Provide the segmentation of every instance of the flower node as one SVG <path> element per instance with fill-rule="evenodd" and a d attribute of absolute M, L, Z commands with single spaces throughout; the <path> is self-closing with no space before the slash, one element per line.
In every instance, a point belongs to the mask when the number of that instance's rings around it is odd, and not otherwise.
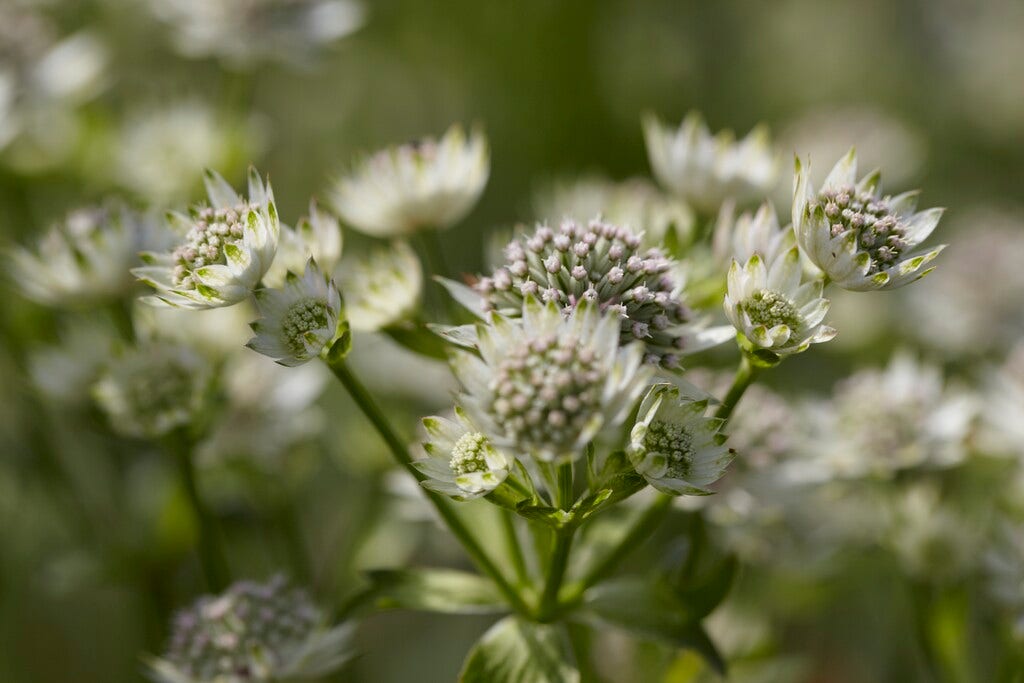
<path fill-rule="evenodd" d="M 659 420 L 655 420 L 648 427 L 644 439 L 644 445 L 648 452 L 659 453 L 665 457 L 667 470 L 666 476 L 674 478 L 685 478 L 689 476 L 693 458 L 692 437 L 682 425 L 674 424 Z"/>
<path fill-rule="evenodd" d="M 227 263 L 223 248 L 228 244 L 238 244 L 242 239 L 244 232 L 244 217 L 252 207 L 247 203 L 242 203 L 232 208 L 220 209 L 205 207 L 200 210 L 193 225 L 186 235 L 185 242 L 174 250 L 173 255 L 174 268 L 173 273 L 173 281 L 176 286 L 192 289 L 196 286 L 190 273 L 196 269 L 209 265 Z"/>
<path fill-rule="evenodd" d="M 888 198 L 879 198 L 868 192 L 858 191 L 851 186 L 835 189 L 826 189 L 820 192 L 816 200 L 808 206 L 811 211 L 821 207 L 830 225 L 831 236 L 836 237 L 851 230 L 856 234 L 857 246 L 871 256 L 870 274 L 878 273 L 894 264 L 907 246 L 905 236 L 905 226 L 889 205 Z"/>
<path fill-rule="evenodd" d="M 454 445 L 451 452 L 450 466 L 453 472 L 460 475 L 489 471 L 490 468 L 485 457 L 490 445 L 487 439 L 481 432 L 466 432 Z"/>
<path fill-rule="evenodd" d="M 802 324 L 803 319 L 796 305 L 781 293 L 771 290 L 759 290 L 741 304 L 742 309 L 754 324 L 772 328 L 778 325 L 784 325 L 795 330 Z"/>
<path fill-rule="evenodd" d="M 308 298 L 294 303 L 288 310 L 282 323 L 282 335 L 290 351 L 297 356 L 306 353 L 305 337 L 309 333 L 318 331 L 328 327 L 329 312 L 326 302 L 318 299 Z"/>

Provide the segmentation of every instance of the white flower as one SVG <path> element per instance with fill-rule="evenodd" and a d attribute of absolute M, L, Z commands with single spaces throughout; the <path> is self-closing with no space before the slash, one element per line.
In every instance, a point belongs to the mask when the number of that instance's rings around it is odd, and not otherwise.
<path fill-rule="evenodd" d="M 907 192 L 893 197 L 880 195 L 880 172 L 874 172 L 856 181 L 857 162 L 855 150 L 851 149 L 833 168 L 818 192 L 813 191 L 809 178 L 810 168 L 797 159 L 792 218 L 798 244 L 809 259 L 840 287 L 857 291 L 897 288 L 924 277 L 933 269 L 924 267 L 941 252 L 945 245 L 929 250 L 916 249 L 933 232 L 944 210 L 936 208 L 916 213 L 917 191 Z"/>
<path fill-rule="evenodd" d="M 191 217 L 175 212 L 168 212 L 168 223 L 180 236 L 181 242 L 174 250 L 164 253 L 143 252 L 142 257 L 147 265 L 132 271 L 139 279 L 157 290 L 156 296 L 146 298 L 146 302 L 196 309 L 231 305 L 248 297 L 270 267 L 276 252 L 280 230 L 279 220 L 271 186 L 262 181 L 254 168 L 250 168 L 248 182 L 248 199 L 242 199 L 218 173 L 207 171 L 204 178 L 211 205 L 192 208 Z"/>
<path fill-rule="evenodd" d="M 708 404 L 707 400 L 694 401 L 681 397 L 678 387 L 668 384 L 658 384 L 651 387 L 640 406 L 637 420 L 630 432 L 630 443 L 626 451 L 637 472 L 658 490 L 671 495 L 704 495 L 712 492 L 707 487 L 721 477 L 734 455 L 733 450 L 724 445 L 726 438 L 719 431 L 723 420 L 704 416 Z"/>
<path fill-rule="evenodd" d="M 341 287 L 345 294 L 346 315 L 353 330 L 366 331 L 381 330 L 411 317 L 418 309 L 423 286 L 423 277 L 420 262 L 412 248 L 405 241 L 394 241 L 389 244 L 377 247 L 344 263 L 340 271 Z"/>
<path fill-rule="evenodd" d="M 829 308 L 829 301 L 821 297 L 823 283 L 819 280 L 801 284 L 802 274 L 799 251 L 795 246 L 767 266 L 759 254 L 752 255 L 743 267 L 734 259 L 728 274 L 728 290 L 724 301 L 725 313 L 736 329 L 757 348 L 767 350 L 779 357 L 802 352 L 811 344 L 828 341 L 835 336 L 836 330 L 821 323 Z"/>
<path fill-rule="evenodd" d="M 318 48 L 353 32 L 364 23 L 364 6 L 356 0 L 150 0 L 149 4 L 155 16 L 171 26 L 176 49 L 188 57 L 217 56 L 235 66 L 250 67 L 258 60 L 271 59 L 302 65 L 308 62 Z"/>
<path fill-rule="evenodd" d="M 113 359 L 106 372 L 93 388 L 94 398 L 107 415 L 113 428 L 126 436 L 153 438 L 166 434 L 175 428 L 187 425 L 200 414 L 206 402 L 212 371 L 209 361 L 187 347 L 162 343 L 144 343 Z"/>
<path fill-rule="evenodd" d="M 456 408 L 455 421 L 436 416 L 424 418 L 422 422 L 430 440 L 422 444 L 430 457 L 414 462 L 415 467 L 429 478 L 422 483 L 427 488 L 457 499 L 470 499 L 485 495 L 499 486 L 508 476 L 511 465 L 510 460 L 500 451 L 494 447 L 486 435 L 476 430 L 461 409 Z"/>
<path fill-rule="evenodd" d="M 342 219 L 354 228 L 372 236 L 387 237 L 407 235 L 423 229 L 446 229 L 463 219 L 477 202 L 489 177 L 489 148 L 484 135 L 476 129 L 467 137 L 462 128 L 456 125 L 451 127 L 439 141 L 431 138 L 381 151 L 357 163 L 351 173 L 336 183 L 332 195 L 332 205 Z"/>
<path fill-rule="evenodd" d="M 40 241 L 34 251 L 19 247 L 14 248 L 10 256 L 14 280 L 29 298 L 51 306 L 72 307 L 87 305 L 123 296 L 131 284 L 130 269 L 138 260 L 137 252 L 144 227 L 142 218 L 122 206 L 112 205 L 104 208 L 87 208 L 70 212 L 63 221 L 53 226 Z"/>
<path fill-rule="evenodd" d="M 342 232 L 336 218 L 320 209 L 315 201 L 310 201 L 309 216 L 301 218 L 294 229 L 282 224 L 277 254 L 270 268 L 264 276 L 263 281 L 266 287 L 282 287 L 287 272 L 298 272 L 303 270 L 308 260 L 312 257 L 324 273 L 332 273 L 341 257 L 343 242 Z"/>
<path fill-rule="evenodd" d="M 1024 531 L 1019 523 L 1004 520 L 997 532 L 996 541 L 985 555 L 984 559 L 988 582 L 988 592 L 1004 610 L 1011 612 L 1015 620 L 1014 631 L 1017 638 L 1024 639 Z"/>
<path fill-rule="evenodd" d="M 1018 457 L 1024 452 L 1024 344 L 1019 344 L 1000 368 L 989 371 L 985 384 L 984 407 L 981 414 L 981 422 L 982 428 L 978 437 L 979 446 L 985 453 L 1007 455 Z"/>
<path fill-rule="evenodd" d="M 254 350 L 275 360 L 284 366 L 295 366 L 307 362 L 321 354 L 338 335 L 339 323 L 343 322 L 341 297 L 333 281 L 323 274 L 313 259 L 308 262 L 302 278 L 290 272 L 282 289 L 259 289 L 255 294 L 257 311 L 261 318 L 250 325 L 257 335 L 246 345 Z"/>
<path fill-rule="evenodd" d="M 350 657 L 349 644 L 352 628 L 346 624 L 330 629 L 325 626 L 325 615 L 312 602 L 305 591 L 289 587 L 283 577 L 277 576 L 266 582 L 237 581 L 222 594 L 202 596 L 191 607 L 176 614 L 168 650 L 163 657 L 149 661 L 151 678 L 159 683 L 270 683 L 274 681 L 319 679 L 340 667 Z"/>
<path fill-rule="evenodd" d="M 200 352 L 215 360 L 224 358 L 239 351 L 251 336 L 250 322 L 253 318 L 254 309 L 251 301 L 243 301 L 230 306 L 201 310 L 192 310 L 170 307 L 155 307 L 137 300 L 132 309 L 132 322 L 136 339 L 146 342 L 160 341 L 184 345 Z"/>
<path fill-rule="evenodd" d="M 619 349 L 619 322 L 616 316 L 600 314 L 596 306 L 583 302 L 566 317 L 553 302 L 543 305 L 532 297 L 525 300 L 519 321 L 492 313 L 487 324 L 476 325 L 480 357 L 465 351 L 453 351 L 453 368 L 464 389 L 458 400 L 472 424 L 489 438 L 494 447 L 516 456 L 532 455 L 543 461 L 570 461 L 582 456 L 584 447 L 604 429 L 622 423 L 652 374 L 654 368 L 643 364 L 643 346 L 634 343 Z"/>
<path fill-rule="evenodd" d="M 683 198 L 692 205 L 707 212 L 714 211 L 729 197 L 743 204 L 765 195 L 774 185 L 777 174 L 777 160 L 765 127 L 756 127 L 743 139 L 736 143 L 732 131 L 722 131 L 713 137 L 698 112 L 691 112 L 677 130 L 672 130 L 653 115 L 645 116 L 642 124 L 650 163 L 655 177 L 666 189 Z"/>
<path fill-rule="evenodd" d="M 733 259 L 743 263 L 755 254 L 759 254 L 768 263 L 774 262 L 784 251 L 788 251 L 795 243 L 795 237 L 792 229 L 780 227 L 774 207 L 768 202 L 763 203 L 755 213 L 745 212 L 735 217 L 735 202 L 727 201 L 722 205 L 713 234 L 713 253 L 716 261 L 726 266 Z"/>
<path fill-rule="evenodd" d="M 893 501 L 892 520 L 887 539 L 889 545 L 909 574 L 919 577 L 926 577 L 931 580 L 958 578 L 976 561 L 981 529 L 977 528 L 948 501 L 944 501 L 938 487 L 930 483 L 920 482 L 897 492 L 899 496 Z"/>
<path fill-rule="evenodd" d="M 33 385 L 47 398 L 59 403 L 76 403 L 89 399 L 92 386 L 115 355 L 118 336 L 112 321 L 106 317 L 93 312 L 84 317 L 71 319 L 61 327 L 59 343 L 32 349 L 28 359 L 28 369 Z"/>

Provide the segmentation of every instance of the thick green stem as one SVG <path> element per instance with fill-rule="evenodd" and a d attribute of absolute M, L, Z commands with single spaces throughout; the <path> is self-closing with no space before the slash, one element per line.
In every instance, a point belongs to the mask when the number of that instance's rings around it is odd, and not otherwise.
<path fill-rule="evenodd" d="M 756 371 L 747 356 L 743 354 L 737 370 L 733 382 L 721 404 L 715 413 L 715 417 L 727 421 L 741 398 L 755 377 Z"/>
<path fill-rule="evenodd" d="M 388 447 L 395 460 L 420 482 L 426 477 L 413 466 L 411 456 L 403 441 L 397 436 L 386 417 L 367 390 L 342 359 L 328 359 L 327 363 L 333 373 L 342 383 L 356 404 L 373 425 Z M 529 614 L 529 609 L 517 591 L 504 576 L 457 514 L 438 493 L 424 489 L 425 494 L 449 529 L 480 569 L 491 578 L 514 610 L 523 614 Z"/>
<path fill-rule="evenodd" d="M 508 510 L 501 510 L 501 517 L 504 540 L 509 558 L 512 564 L 518 585 L 526 585 L 529 580 L 525 559 L 516 529 L 514 515 Z"/>
<path fill-rule="evenodd" d="M 574 535 L 574 529 L 560 530 L 555 533 L 555 543 L 548 569 L 546 580 L 537 613 L 537 619 L 542 622 L 549 621 L 554 617 L 558 610 L 558 597 L 568 564 L 568 560 Z"/>

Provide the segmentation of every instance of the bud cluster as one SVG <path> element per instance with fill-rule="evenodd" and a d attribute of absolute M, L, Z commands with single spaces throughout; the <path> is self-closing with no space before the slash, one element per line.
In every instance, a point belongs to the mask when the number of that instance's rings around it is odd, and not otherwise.
<path fill-rule="evenodd" d="M 313 298 L 307 298 L 294 303 L 287 311 L 282 322 L 282 337 L 290 352 L 295 356 L 299 356 L 307 352 L 307 341 L 308 335 L 330 327 L 330 313 L 326 301 Z"/>
<path fill-rule="evenodd" d="M 758 290 L 750 297 L 739 304 L 740 309 L 748 315 L 752 323 L 770 328 L 780 325 L 785 325 L 792 329 L 798 329 L 804 320 L 797 306 L 781 293 L 773 290 Z"/>
<path fill-rule="evenodd" d="M 459 438 L 452 448 L 451 457 L 449 464 L 452 471 L 459 475 L 488 471 L 490 469 L 486 457 L 486 453 L 491 447 L 485 435 L 479 432 L 468 432 Z"/>
<path fill-rule="evenodd" d="M 233 207 L 215 209 L 211 207 L 205 207 L 199 210 L 184 243 L 173 251 L 173 282 L 177 287 L 194 288 L 196 283 L 192 280 L 191 271 L 207 265 L 226 263 L 224 249 L 226 245 L 236 244 L 242 240 L 244 232 L 243 219 L 251 208 L 246 202 Z"/>
<path fill-rule="evenodd" d="M 830 225 L 830 236 L 836 237 L 850 230 L 855 231 L 858 246 L 871 256 L 870 274 L 877 273 L 893 265 L 908 246 L 904 237 L 905 225 L 892 210 L 886 198 L 879 198 L 866 191 L 859 191 L 853 186 L 837 188 L 825 188 L 809 206 L 812 211 L 820 204 Z"/>
<path fill-rule="evenodd" d="M 680 479 L 684 479 L 689 476 L 693 460 L 692 435 L 686 430 L 685 425 L 672 423 L 661 420 L 653 420 L 647 429 L 644 439 L 644 446 L 649 451 L 663 454 L 667 460 L 667 469 L 664 476 Z"/>

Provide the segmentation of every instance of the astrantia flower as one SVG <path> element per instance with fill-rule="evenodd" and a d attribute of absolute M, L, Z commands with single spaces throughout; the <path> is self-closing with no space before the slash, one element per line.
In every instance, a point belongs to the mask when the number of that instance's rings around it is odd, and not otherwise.
<path fill-rule="evenodd" d="M 704 495 L 712 492 L 707 487 L 720 478 L 733 457 L 733 450 L 724 445 L 727 438 L 718 431 L 724 422 L 719 419 L 705 416 L 708 400 L 694 401 L 681 397 L 678 387 L 668 384 L 658 384 L 651 387 L 640 406 L 637 421 L 631 431 L 627 452 L 636 470 L 655 488 L 671 495 Z"/>
<path fill-rule="evenodd" d="M 743 263 L 755 254 L 760 254 L 765 261 L 770 263 L 795 244 L 794 232 L 788 228 L 784 229 L 780 227 L 774 208 L 769 201 L 760 206 L 756 213 L 744 212 L 735 217 L 735 204 L 730 201 L 723 204 L 715 226 L 713 238 L 713 250 L 715 261 L 726 266 L 733 259 Z"/>
<path fill-rule="evenodd" d="M 309 215 L 300 219 L 294 229 L 282 224 L 277 253 L 271 266 L 263 278 L 264 284 L 269 287 L 281 287 L 288 272 L 301 272 L 310 258 L 314 259 L 323 272 L 328 273 L 333 271 L 341 257 L 343 242 L 342 233 L 337 219 L 320 209 L 315 201 L 310 201 Z"/>
<path fill-rule="evenodd" d="M 531 296 L 524 302 L 519 321 L 492 312 L 488 324 L 477 324 L 479 356 L 461 350 L 453 353 L 453 368 L 465 390 L 458 400 L 471 423 L 487 436 L 494 447 L 514 455 L 532 455 L 543 461 L 571 460 L 581 455 L 584 447 L 604 429 L 619 424 L 628 413 L 654 370 L 642 364 L 643 347 L 635 343 L 619 349 L 619 321 L 615 315 L 601 314 L 596 306 L 583 302 L 566 317 L 554 303 L 542 304 Z"/>
<path fill-rule="evenodd" d="M 423 424 L 429 439 L 423 446 L 430 457 L 414 462 L 415 467 L 429 477 L 422 484 L 427 488 L 458 499 L 468 499 L 485 495 L 499 486 L 508 476 L 511 464 L 509 459 L 493 445 L 488 437 L 474 428 L 461 409 L 456 409 L 455 420 L 436 416 L 425 418 Z"/>
<path fill-rule="evenodd" d="M 337 337 L 342 305 L 341 296 L 333 281 L 323 274 L 314 260 L 309 260 L 302 278 L 289 271 L 282 289 L 261 289 L 254 294 L 260 319 L 250 324 L 256 335 L 247 345 L 254 350 L 275 360 L 284 366 L 297 366 L 316 357 Z"/>
<path fill-rule="evenodd" d="M 333 189 L 332 205 L 342 219 L 356 229 L 373 236 L 388 237 L 407 235 L 425 229 L 446 229 L 460 221 L 474 207 L 489 177 L 489 148 L 484 135 L 476 129 L 467 137 L 460 126 L 452 126 L 439 141 L 431 138 L 381 151 L 359 162 L 350 174 L 338 181 Z"/>
<path fill-rule="evenodd" d="M 677 367 L 680 357 L 720 343 L 728 338 L 727 328 L 703 329 L 682 300 L 682 283 L 677 276 L 676 263 L 657 249 L 641 249 L 641 236 L 627 229 L 595 220 L 586 225 L 566 219 L 557 230 L 541 225 L 530 235 L 513 240 L 505 249 L 506 263 L 491 276 L 480 279 L 474 288 L 483 297 L 483 308 L 514 317 L 522 308 L 524 299 L 532 296 L 556 305 L 567 315 L 583 301 L 589 301 L 619 321 L 620 344 L 643 341 L 646 361 L 670 368 Z"/>
<path fill-rule="evenodd" d="M 121 206 L 75 210 L 48 231 L 32 251 L 20 247 L 13 249 L 11 255 L 12 274 L 16 283 L 29 298 L 51 306 L 72 307 L 95 304 L 104 300 L 123 296 L 131 281 L 129 270 L 136 263 L 143 219 Z"/>
<path fill-rule="evenodd" d="M 927 275 L 933 268 L 924 268 L 943 250 L 944 244 L 928 251 L 916 248 L 933 232 L 944 210 L 936 208 L 916 213 L 917 190 L 894 196 L 881 196 L 879 171 L 856 180 L 857 163 L 855 151 L 851 149 L 834 167 L 819 190 L 813 190 L 809 177 L 810 169 L 797 159 L 792 218 L 798 244 L 809 259 L 840 287 L 857 291 L 898 288 Z"/>
<path fill-rule="evenodd" d="M 261 180 L 255 169 L 250 168 L 248 182 L 248 198 L 242 199 L 219 174 L 208 170 L 204 178 L 211 205 L 194 207 L 188 216 L 174 212 L 168 213 L 169 227 L 180 235 L 178 247 L 167 253 L 144 252 L 142 256 L 147 265 L 132 271 L 139 279 L 157 290 L 156 296 L 147 298 L 148 302 L 195 309 L 219 307 L 234 304 L 249 296 L 269 268 L 277 250 L 280 226 L 272 188 Z"/>
<path fill-rule="evenodd" d="M 187 609 L 175 614 L 169 646 L 164 656 L 150 662 L 150 676 L 159 683 L 270 683 L 274 681 L 305 680 L 322 677 L 335 670 L 351 656 L 347 646 L 352 629 L 347 625 L 326 629 L 324 615 L 311 601 L 305 591 L 289 587 L 284 579 L 278 576 L 265 583 L 239 580 L 218 596 L 204 596 Z"/>
<path fill-rule="evenodd" d="M 691 112 L 676 131 L 666 127 L 656 116 L 646 116 L 643 121 L 644 134 L 650 163 L 655 177 L 666 189 L 682 197 L 692 205 L 706 211 L 714 211 L 729 197 L 742 204 L 764 196 L 774 185 L 777 174 L 777 160 L 765 127 L 756 127 L 743 139 L 736 143 L 732 131 L 723 131 L 713 136 L 698 113 Z"/>
<path fill-rule="evenodd" d="M 725 312 L 736 329 L 757 348 L 768 350 L 780 357 L 805 351 L 810 344 L 828 341 L 835 336 L 836 330 L 821 323 L 829 307 L 829 301 L 821 297 L 823 284 L 820 280 L 801 284 L 802 273 L 799 251 L 795 246 L 767 266 L 760 254 L 753 254 L 743 267 L 734 259 L 728 274 L 728 290 L 724 302 Z"/>
<path fill-rule="evenodd" d="M 405 241 L 395 241 L 389 244 L 377 247 L 344 263 L 339 275 L 345 296 L 346 315 L 353 330 L 368 331 L 377 331 L 409 318 L 418 309 L 423 286 L 423 277 L 420 262 L 412 248 Z"/>
<path fill-rule="evenodd" d="M 187 347 L 163 343 L 147 343 L 131 349 L 112 360 L 106 372 L 93 387 L 93 395 L 116 431 L 129 436 L 152 438 L 161 436 L 176 428 L 189 424 L 202 410 L 207 398 L 212 372 L 208 361 Z"/>

